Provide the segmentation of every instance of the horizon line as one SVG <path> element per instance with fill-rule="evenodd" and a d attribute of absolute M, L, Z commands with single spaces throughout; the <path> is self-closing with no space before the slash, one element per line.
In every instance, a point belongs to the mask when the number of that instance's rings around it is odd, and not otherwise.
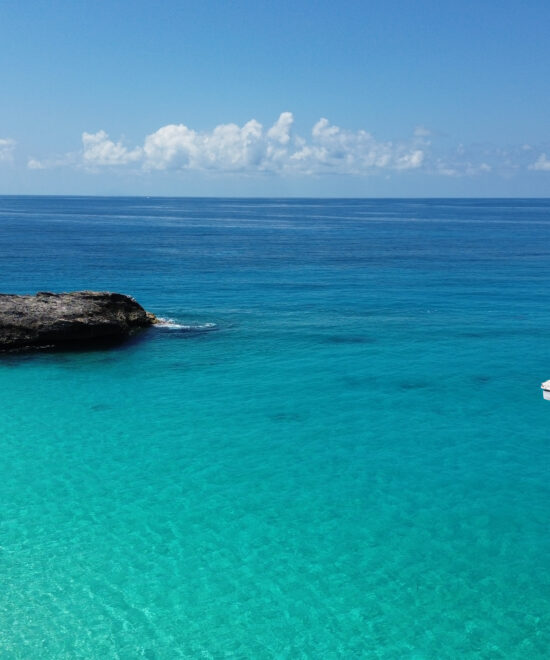
<path fill-rule="evenodd" d="M 12 193 L 0 193 L 0 199 L 5 198 L 88 198 L 111 199 L 216 199 L 252 200 L 273 199 L 314 200 L 359 200 L 363 201 L 376 200 L 494 200 L 550 200 L 550 196 L 431 196 L 315 196 L 300 196 L 296 195 L 282 196 L 238 196 L 216 195 L 137 195 L 119 194 L 107 195 L 85 194 L 63 194 L 49 193 L 45 194 L 27 193 L 22 194 Z"/>

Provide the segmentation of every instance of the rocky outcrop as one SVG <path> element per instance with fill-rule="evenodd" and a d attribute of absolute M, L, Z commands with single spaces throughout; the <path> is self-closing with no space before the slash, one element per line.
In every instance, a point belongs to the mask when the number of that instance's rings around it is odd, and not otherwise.
<path fill-rule="evenodd" d="M 40 292 L 35 295 L 22 295 L 0 294 L 0 352 L 18 349 L 81 346 L 92 346 L 102 341 L 123 339 L 138 329 L 153 325 L 157 321 L 155 316 L 147 312 L 131 297 L 117 293 L 85 291 L 61 293 Z"/>

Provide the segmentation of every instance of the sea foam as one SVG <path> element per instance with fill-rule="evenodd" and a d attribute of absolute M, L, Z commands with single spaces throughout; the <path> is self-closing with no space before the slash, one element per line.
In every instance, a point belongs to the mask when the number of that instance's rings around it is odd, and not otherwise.
<path fill-rule="evenodd" d="M 200 324 L 190 325 L 192 324 L 181 324 L 172 319 L 166 318 L 159 318 L 159 323 L 155 323 L 155 327 L 170 330 L 177 330 L 193 332 L 209 331 L 218 328 L 217 324 L 211 322 Z"/>

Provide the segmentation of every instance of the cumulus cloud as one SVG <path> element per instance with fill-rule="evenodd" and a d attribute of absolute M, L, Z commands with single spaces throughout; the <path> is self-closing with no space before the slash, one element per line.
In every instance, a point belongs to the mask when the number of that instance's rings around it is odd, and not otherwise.
<path fill-rule="evenodd" d="M 47 169 L 45 163 L 35 158 L 32 157 L 28 159 L 27 165 L 28 169 L 35 170 Z"/>
<path fill-rule="evenodd" d="M 268 138 L 283 145 L 289 144 L 290 139 L 290 131 L 294 121 L 293 114 L 290 112 L 283 112 L 273 126 L 268 130 L 267 135 Z"/>
<path fill-rule="evenodd" d="M 479 176 L 490 174 L 508 176 L 525 169 L 549 171 L 550 163 L 542 149 L 527 145 L 503 148 L 488 143 L 448 145 L 423 125 L 416 126 L 409 138 L 397 140 L 381 140 L 365 130 L 350 130 L 331 123 L 327 118 L 320 118 L 306 135 L 298 135 L 295 130 L 293 113 L 284 111 L 271 126 L 265 127 L 254 118 L 241 125 L 226 123 L 205 131 L 196 130 L 182 123 L 165 125 L 145 137 L 140 145 L 128 145 L 125 141 L 112 139 L 104 130 L 83 133 L 81 150 L 42 159 L 30 157 L 26 167 L 36 170 L 66 166 L 79 168 L 94 172 L 107 169 L 138 172 L 189 171 L 224 173 L 294 175 L 354 175 L 361 176 L 379 173 L 418 171 L 441 176 Z M 0 160 L 9 158 L 15 143 L 10 140 L 0 140 Z M 537 152 L 542 154 L 534 163 Z"/>
<path fill-rule="evenodd" d="M 256 173 L 301 174 L 367 174 L 382 170 L 407 170 L 421 167 L 425 157 L 423 136 L 414 136 L 408 141 L 395 142 L 378 140 L 364 130 L 350 131 L 331 124 L 323 117 L 313 126 L 309 140 L 293 134 L 294 118 L 292 112 L 283 112 L 271 127 L 266 129 L 254 118 L 241 126 L 231 123 L 218 125 L 212 131 L 197 131 L 183 124 L 169 124 L 148 135 L 141 146 L 129 147 L 121 142 L 112 140 L 104 130 L 93 133 L 83 132 L 79 166 L 92 170 L 130 166 L 144 171 L 163 170 L 186 170 L 252 174 Z M 62 159 L 42 160 L 31 158 L 28 162 L 28 168 L 37 169 L 59 165 Z"/>
<path fill-rule="evenodd" d="M 550 171 L 550 160 L 548 160 L 546 154 L 542 153 L 536 161 L 530 165 L 529 164 L 529 169 L 539 171 Z"/>
<path fill-rule="evenodd" d="M 85 131 L 82 135 L 83 151 L 82 155 L 84 163 L 94 166 L 113 166 L 124 165 L 139 160 L 142 155 L 142 149 L 139 147 L 129 150 L 120 142 L 115 143 L 110 139 L 105 131 L 101 130 L 96 133 L 87 133 Z"/>
<path fill-rule="evenodd" d="M 0 138 L 0 162 L 4 161 L 5 162 L 13 160 L 13 153 L 16 145 L 16 141 L 12 139 L 8 138 Z"/>
<path fill-rule="evenodd" d="M 179 169 L 233 171 L 253 171 L 265 168 L 265 151 L 266 141 L 261 124 L 253 119 L 240 127 L 235 124 L 218 125 L 212 132 L 197 132 L 182 124 L 165 126 L 154 133 L 146 137 L 143 149 L 143 168 L 148 169 Z"/>
<path fill-rule="evenodd" d="M 424 151 L 419 146 L 417 140 L 398 143 L 378 141 L 369 133 L 363 130 L 349 131 L 333 125 L 326 118 L 322 118 L 313 126 L 310 143 L 301 142 L 299 147 L 288 157 L 288 168 L 310 173 L 366 174 L 385 169 L 401 170 L 419 168 L 424 160 Z"/>

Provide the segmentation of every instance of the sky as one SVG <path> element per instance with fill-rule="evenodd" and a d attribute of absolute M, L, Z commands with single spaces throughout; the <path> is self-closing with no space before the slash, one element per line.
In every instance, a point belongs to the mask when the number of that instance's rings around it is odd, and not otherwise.
<path fill-rule="evenodd" d="M 550 197 L 550 2 L 546 0 L 371 0 L 310 1 L 191 0 L 0 0 L 0 194 L 395 197 Z"/>

